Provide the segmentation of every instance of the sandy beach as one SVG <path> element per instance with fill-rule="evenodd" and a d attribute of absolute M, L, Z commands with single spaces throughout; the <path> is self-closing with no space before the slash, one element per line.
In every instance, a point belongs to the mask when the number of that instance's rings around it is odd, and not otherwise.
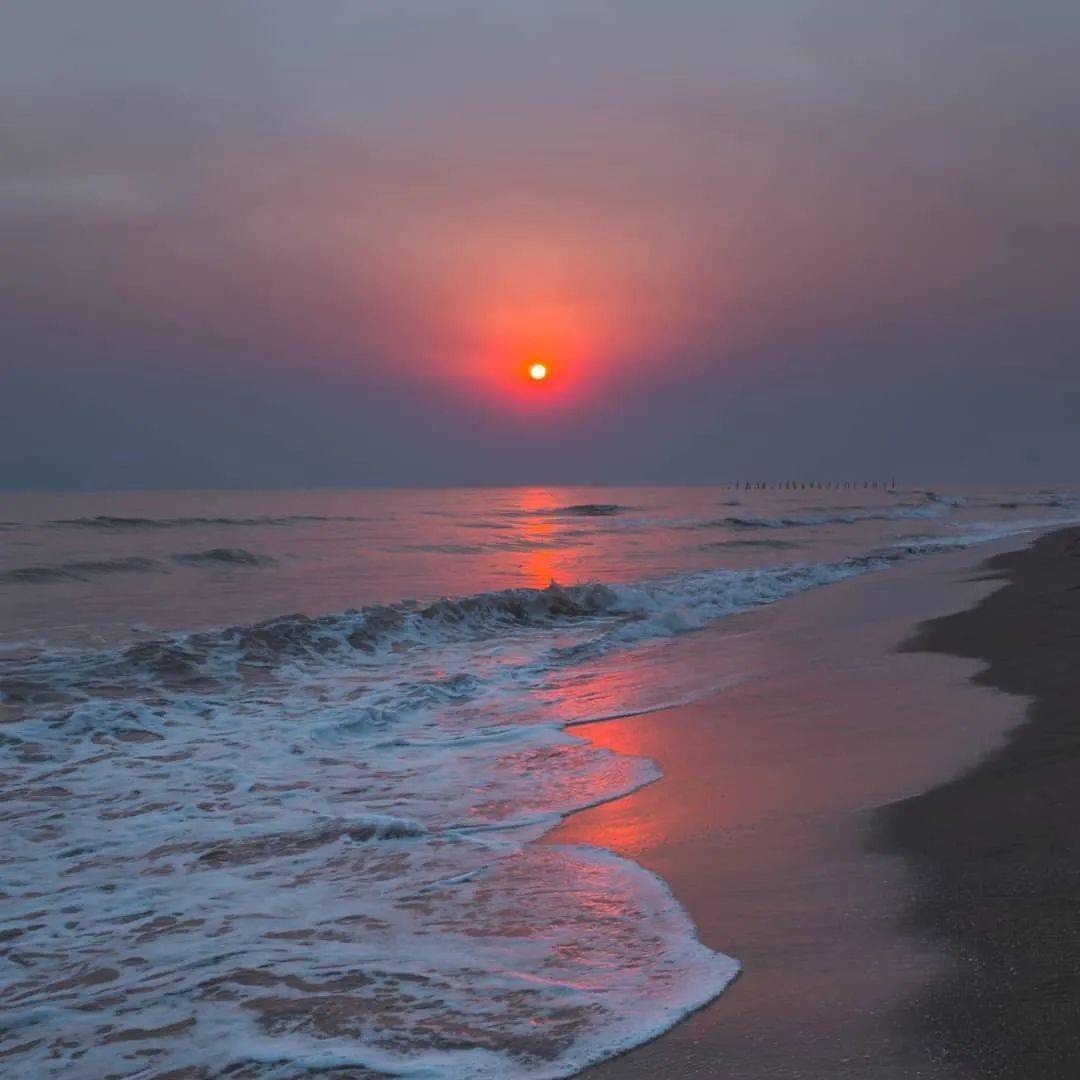
<path fill-rule="evenodd" d="M 1030 549 L 990 559 L 985 569 L 1007 584 L 972 609 L 925 624 L 906 649 L 974 658 L 986 665 L 976 676 L 976 683 L 1032 699 L 1026 721 L 997 753 L 958 779 L 888 809 L 882 818 L 881 847 L 898 852 L 916 869 L 913 888 L 904 910 L 905 926 L 947 952 L 952 963 L 907 1003 L 904 1021 L 934 1060 L 965 1062 L 977 1077 L 1070 1079 L 1080 1075 L 1080 803 L 1076 723 L 1080 696 L 1080 529 L 1046 535 Z"/>
<path fill-rule="evenodd" d="M 590 1071 L 597 1078 L 663 1075 L 758 1080 L 766 1078 L 1065 1077 L 1075 1056 L 1075 967 L 1067 944 L 1077 942 L 1075 792 L 1067 777 L 1073 745 L 1061 729 L 1075 694 L 1076 666 L 1068 661 L 1080 606 L 1072 560 L 1080 553 L 1080 534 L 1065 530 L 1011 552 L 986 547 L 798 597 L 786 605 L 737 617 L 713 634 L 722 664 L 754 674 L 708 701 L 652 715 L 591 725 L 578 730 L 596 744 L 655 759 L 664 778 L 634 795 L 570 817 L 548 842 L 596 844 L 624 853 L 662 876 L 692 915 L 703 943 L 739 957 L 744 972 L 730 991 L 663 1037 Z M 1038 697 L 1022 728 L 1028 702 L 1018 694 Z"/>
<path fill-rule="evenodd" d="M 1080 187 L 1080 4 L 998 2 L 397 2 L 30 0 L 5 5 L 0 48 L 0 228 L 0 1080 L 356 1080 L 387 1076 L 435 1080 L 1080 1080 L 1080 736 L 1080 330 L 1076 192 Z"/>

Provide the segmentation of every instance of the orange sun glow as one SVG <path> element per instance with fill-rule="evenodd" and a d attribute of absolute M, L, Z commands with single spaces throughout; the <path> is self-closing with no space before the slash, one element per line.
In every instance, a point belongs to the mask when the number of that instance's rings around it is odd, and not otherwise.
<path fill-rule="evenodd" d="M 529 365 L 528 373 L 530 378 L 535 381 L 542 381 L 548 377 L 548 369 L 546 365 L 542 363 L 536 362 Z"/>

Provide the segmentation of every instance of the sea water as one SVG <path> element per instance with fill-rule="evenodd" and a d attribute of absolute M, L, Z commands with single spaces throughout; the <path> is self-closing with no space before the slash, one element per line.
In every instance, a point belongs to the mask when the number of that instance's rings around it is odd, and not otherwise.
<path fill-rule="evenodd" d="M 0 505 L 0 771 L 2 775 L 0 1058 L 11 1075 L 72 1078 L 193 1076 L 292 1077 L 313 1069 L 437 1077 L 562 1077 L 658 1034 L 723 991 L 739 969 L 736 959 L 706 949 L 662 880 L 604 850 L 533 843 L 570 812 L 630 792 L 658 776 L 653 763 L 593 748 L 573 734 L 575 724 L 657 709 L 722 689 L 721 668 L 693 649 L 694 631 L 803 591 L 988 540 L 1080 519 L 1080 496 L 1065 490 L 890 491 L 860 485 L 837 489 L 629 488 L 4 496 Z"/>

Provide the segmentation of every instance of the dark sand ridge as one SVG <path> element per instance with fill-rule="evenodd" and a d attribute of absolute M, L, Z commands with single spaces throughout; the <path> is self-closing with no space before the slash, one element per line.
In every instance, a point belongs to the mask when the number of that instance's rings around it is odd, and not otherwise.
<path fill-rule="evenodd" d="M 987 663 L 975 682 L 1033 698 L 1026 723 L 1013 733 L 1006 746 L 972 771 L 932 791 L 889 808 L 882 816 L 881 847 L 902 853 L 917 871 L 906 911 L 909 928 L 946 948 L 955 962 L 910 1000 L 905 1019 L 933 1059 L 963 1061 L 974 1076 L 1012 1080 L 1076 1080 L 1080 1075 L 1080 529 L 1045 535 L 1030 549 L 990 559 L 987 569 L 1009 583 L 970 610 L 926 623 L 906 648 L 976 658 Z"/>
<path fill-rule="evenodd" d="M 547 842 L 596 844 L 626 855 L 662 875 L 690 913 L 705 944 L 739 957 L 744 973 L 728 992 L 659 1039 L 589 1071 L 590 1077 L 713 1077 L 737 1080 L 828 1077 L 837 1080 L 905 1080 L 979 1075 L 926 1055 L 923 1038 L 904 1020 L 904 1004 L 951 975 L 950 949 L 904 929 L 905 906 L 918 887 L 906 860 L 868 848 L 866 840 L 879 807 L 945 782 L 1002 746 L 1005 732 L 1023 719 L 1024 702 L 971 683 L 981 664 L 951 656 L 896 651 L 918 622 L 972 606 L 1000 585 L 974 570 L 978 561 L 1010 544 L 920 562 L 830 587 L 727 621 L 711 634 L 720 673 L 748 672 L 744 681 L 699 704 L 575 729 L 596 744 L 655 759 L 664 779 L 626 798 L 571 816 Z"/>

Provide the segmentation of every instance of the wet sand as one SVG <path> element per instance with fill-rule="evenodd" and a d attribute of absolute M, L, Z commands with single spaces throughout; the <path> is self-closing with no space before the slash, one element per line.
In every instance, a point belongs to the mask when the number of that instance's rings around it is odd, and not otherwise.
<path fill-rule="evenodd" d="M 972 608 L 1001 585 L 975 567 L 1005 544 L 931 560 L 797 597 L 781 605 L 734 618 L 712 633 L 718 663 L 727 671 L 748 673 L 742 682 L 696 705 L 576 729 L 593 743 L 657 760 L 664 778 L 634 795 L 570 817 L 547 842 L 598 844 L 634 859 L 662 876 L 690 913 L 705 944 L 738 957 L 744 972 L 728 992 L 662 1037 L 587 1072 L 597 1080 L 642 1076 L 721 1077 L 731 1080 L 828 1077 L 840 1080 L 901 1080 L 979 1075 L 956 1065 L 956 1055 L 928 1054 L 926 1040 L 910 1019 L 910 1004 L 955 975 L 951 944 L 911 926 L 910 903 L 925 894 L 926 868 L 868 841 L 880 823 L 879 808 L 948 781 L 1002 748 L 1007 732 L 1023 720 L 1025 701 L 972 682 L 981 661 L 925 652 L 898 651 L 917 623 Z"/>
<path fill-rule="evenodd" d="M 906 648 L 976 658 L 988 665 L 975 677 L 978 684 L 1033 698 L 1025 724 L 1014 732 L 1007 745 L 977 768 L 935 790 L 892 807 L 882 815 L 881 848 L 900 852 L 916 871 L 905 913 L 911 932 L 940 945 L 954 962 L 909 1001 L 904 1022 L 932 1059 L 963 1062 L 973 1076 L 1021 1080 L 1076 1080 L 1080 1075 L 1080 529 L 1045 535 L 1031 549 L 991 559 L 988 569 L 1009 583 L 973 609 L 926 624 Z"/>

